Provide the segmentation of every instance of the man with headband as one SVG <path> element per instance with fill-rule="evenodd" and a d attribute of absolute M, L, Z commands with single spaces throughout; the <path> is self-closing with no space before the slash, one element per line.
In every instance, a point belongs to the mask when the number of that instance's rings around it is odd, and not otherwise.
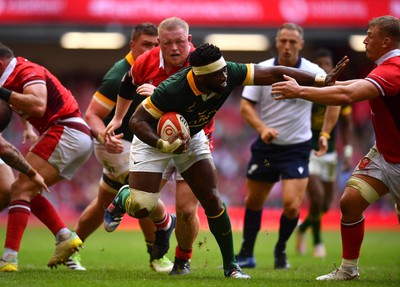
<path fill-rule="evenodd" d="M 163 170 L 171 159 L 200 202 L 205 211 L 210 229 L 216 240 L 223 258 L 224 276 L 233 278 L 246 279 L 251 277 L 241 270 L 235 259 L 231 225 L 227 210 L 220 198 L 217 185 L 217 173 L 203 128 L 215 115 L 235 87 L 242 85 L 269 85 L 283 79 L 283 73 L 295 78 L 304 85 L 318 85 L 333 84 L 337 77 L 347 64 L 347 59 L 342 60 L 333 71 L 325 77 L 321 77 L 292 68 L 280 67 L 264 67 L 252 64 L 243 64 L 231 62 L 225 62 L 218 47 L 208 44 L 203 44 L 191 53 L 189 60 L 191 66 L 183 69 L 170 77 L 159 85 L 151 96 L 145 99 L 135 112 L 130 121 L 130 127 L 135 135 L 132 144 L 131 153 L 130 184 L 132 199 L 137 194 L 147 193 L 146 203 L 149 207 L 150 193 L 154 198 L 154 208 L 159 197 L 159 186 Z M 189 124 L 191 138 L 179 139 L 180 134 L 173 135 L 167 140 L 160 139 L 154 127 L 161 115 L 169 111 L 175 111 L 183 115 Z M 135 205 L 129 203 L 128 198 L 117 207 L 133 215 L 135 209 Z M 115 217 L 117 223 L 122 214 L 107 210 L 105 216 Z M 112 204 L 118 204 L 115 199 Z"/>

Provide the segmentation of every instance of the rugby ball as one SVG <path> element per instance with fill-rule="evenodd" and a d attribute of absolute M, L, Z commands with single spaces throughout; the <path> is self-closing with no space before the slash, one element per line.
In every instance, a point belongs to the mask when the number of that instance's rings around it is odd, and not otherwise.
<path fill-rule="evenodd" d="M 157 132 L 159 137 L 164 140 L 168 140 L 168 138 L 175 134 L 179 132 L 183 132 L 182 139 L 189 137 L 187 136 L 190 136 L 190 131 L 189 126 L 185 118 L 180 114 L 176 112 L 168 112 L 164 114 L 163 114 L 159 120 L 157 126 Z"/>

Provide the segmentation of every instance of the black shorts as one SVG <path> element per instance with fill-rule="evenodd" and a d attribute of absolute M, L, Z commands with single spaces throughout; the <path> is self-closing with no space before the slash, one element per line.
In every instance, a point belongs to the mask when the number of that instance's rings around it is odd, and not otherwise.
<path fill-rule="evenodd" d="M 252 144 L 251 149 L 252 156 L 247 168 L 247 178 L 249 179 L 266 182 L 277 182 L 281 179 L 290 179 L 305 178 L 309 176 L 308 165 L 312 147 L 311 144 L 311 140 L 301 143 L 289 145 L 283 145 L 267 144 L 262 141 L 259 136 L 258 139 Z"/>

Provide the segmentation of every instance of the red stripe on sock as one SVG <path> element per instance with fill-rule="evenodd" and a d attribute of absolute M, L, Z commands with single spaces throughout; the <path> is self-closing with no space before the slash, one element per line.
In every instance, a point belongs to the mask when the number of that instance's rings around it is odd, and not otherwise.
<path fill-rule="evenodd" d="M 157 229 L 165 229 L 167 227 L 171 220 L 170 217 L 169 213 L 166 212 L 164 218 L 160 221 L 154 223 Z"/>

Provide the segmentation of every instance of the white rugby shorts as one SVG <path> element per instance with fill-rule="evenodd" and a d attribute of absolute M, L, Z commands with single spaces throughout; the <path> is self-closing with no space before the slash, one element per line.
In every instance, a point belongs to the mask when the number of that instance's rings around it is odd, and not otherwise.
<path fill-rule="evenodd" d="M 383 182 L 389 189 L 390 193 L 397 204 L 400 204 L 400 164 L 387 163 L 383 157 L 375 145 L 374 145 L 367 154 L 360 161 L 353 172 L 353 174 L 360 174 L 369 176 L 377 179 Z"/>
<path fill-rule="evenodd" d="M 132 172 L 146 172 L 163 173 L 172 159 L 174 164 L 179 172 L 182 173 L 190 167 L 196 162 L 204 159 L 208 159 L 212 158 L 207 137 L 205 135 L 203 130 L 193 136 L 192 137 L 187 151 L 181 154 L 174 154 L 164 153 L 155 148 L 150 146 L 143 142 L 134 135 L 131 148 L 130 166 L 129 170 Z"/>
<path fill-rule="evenodd" d="M 312 153 L 311 153 L 309 165 L 309 174 L 312 175 L 318 176 L 322 181 L 327 182 L 335 182 L 337 177 L 337 171 L 338 159 L 337 152 L 331 152 L 323 155 L 319 157 Z"/>
<path fill-rule="evenodd" d="M 131 142 L 127 141 L 128 140 L 121 139 L 123 145 L 123 149 L 122 153 L 118 154 L 110 153 L 106 150 L 105 146 L 100 144 L 96 139 L 95 142 L 95 146 L 94 153 L 96 158 L 103 168 L 103 173 L 110 179 L 116 182 L 121 184 L 125 184 L 125 180 L 128 174 L 129 170 L 129 164 L 130 150 Z"/>

